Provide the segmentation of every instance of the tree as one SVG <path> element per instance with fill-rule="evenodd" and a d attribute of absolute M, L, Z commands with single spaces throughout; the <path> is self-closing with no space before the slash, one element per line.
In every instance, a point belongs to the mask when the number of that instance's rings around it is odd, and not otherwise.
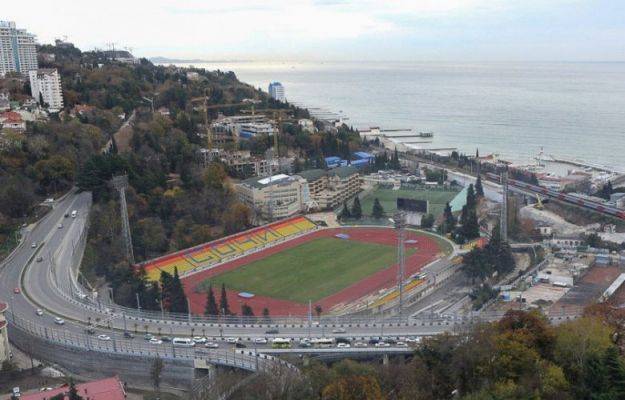
<path fill-rule="evenodd" d="M 268 320 L 270 316 L 270 313 L 268 308 L 266 307 L 264 307 L 262 311 L 262 314 L 265 320 Z"/>
<path fill-rule="evenodd" d="M 68 394 L 68 399 L 71 400 L 82 400 L 83 398 L 79 395 L 74 382 L 73 379 L 70 379 Z"/>
<path fill-rule="evenodd" d="M 343 205 L 343 207 L 339 215 L 339 219 L 343 221 L 348 219 L 351 218 L 351 214 L 348 207 L 346 200 Z"/>
<path fill-rule="evenodd" d="M 231 310 L 230 312 L 227 296 L 225 285 L 225 284 L 222 283 L 221 291 L 221 295 L 220 299 L 219 308 L 222 315 L 231 315 Z"/>
<path fill-rule="evenodd" d="M 241 307 L 241 315 L 247 317 L 253 317 L 254 315 L 253 308 L 246 303 L 243 303 Z"/>
<path fill-rule="evenodd" d="M 422 215 L 421 224 L 421 228 L 423 229 L 427 229 L 432 228 L 435 219 L 433 214 L 432 214 L 429 213 L 423 216 Z"/>
<path fill-rule="evenodd" d="M 322 312 L 322 306 L 318 304 L 316 304 L 314 310 L 315 308 L 315 312 L 317 316 L 317 317 L 321 317 L 320 316 Z"/>
<path fill-rule="evenodd" d="M 354 200 L 352 205 L 351 214 L 352 218 L 358 219 L 362 218 L 362 213 L 361 204 L 357 195 Z"/>
<path fill-rule="evenodd" d="M 151 377 L 153 386 L 156 391 L 160 393 L 161 376 L 164 366 L 163 360 L 159 356 L 153 360 L 150 372 Z"/>
<path fill-rule="evenodd" d="M 177 267 L 174 267 L 174 274 L 171 280 L 170 287 L 169 295 L 170 303 L 170 311 L 175 312 L 182 313 L 186 313 L 190 312 L 188 305 L 186 296 L 184 292 L 184 288 L 180 280 Z"/>
<path fill-rule="evenodd" d="M 447 202 L 444 209 L 443 218 L 443 223 L 441 227 L 442 234 L 446 234 L 453 231 L 455 227 L 456 223 L 456 219 L 453 214 L 452 211 L 450 204 Z"/>
<path fill-rule="evenodd" d="M 217 305 L 212 286 L 211 284 L 207 292 L 207 299 L 205 309 L 205 315 L 211 316 L 215 316 L 219 314 L 218 306 Z"/>
<path fill-rule="evenodd" d="M 484 193 L 483 186 L 481 178 L 481 175 L 478 175 L 475 187 L 475 191 L 477 196 L 480 197 L 484 197 Z"/>
<path fill-rule="evenodd" d="M 384 210 L 378 198 L 375 198 L 374 201 L 372 209 L 372 215 L 375 219 L 379 219 L 383 217 L 384 215 Z"/>
<path fill-rule="evenodd" d="M 380 386 L 376 378 L 372 376 L 350 376 L 335 380 L 323 389 L 322 395 L 322 399 L 327 400 L 380 400 L 384 399 Z"/>
<path fill-rule="evenodd" d="M 251 218 L 251 210 L 245 205 L 241 203 L 235 203 L 226 209 L 224 213 L 222 218 L 224 227 L 224 233 L 227 235 L 239 232 L 249 227 Z"/>

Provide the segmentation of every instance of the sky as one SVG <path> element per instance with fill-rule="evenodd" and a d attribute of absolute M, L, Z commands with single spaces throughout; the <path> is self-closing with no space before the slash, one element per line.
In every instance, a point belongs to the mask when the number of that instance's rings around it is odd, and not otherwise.
<path fill-rule="evenodd" d="M 88 1 L 66 0 L 35 0 L 27 2 L 11 2 L 11 7 L 4 7 L 1 18 L 15 21 L 18 26 L 36 34 L 40 43 L 50 43 L 56 38 L 66 38 L 82 49 L 107 48 L 113 42 L 118 49 L 129 48 L 136 56 L 149 57 L 159 56 L 188 59 L 194 58 L 212 61 L 254 60 L 389 61 L 461 61 L 625 61 L 625 1 L 619 0 L 221 0 L 94 0 Z"/>

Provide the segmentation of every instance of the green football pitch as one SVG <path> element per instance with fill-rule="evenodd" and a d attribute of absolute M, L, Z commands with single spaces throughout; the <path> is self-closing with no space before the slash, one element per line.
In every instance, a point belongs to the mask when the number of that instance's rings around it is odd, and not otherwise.
<path fill-rule="evenodd" d="M 425 200 L 429 201 L 429 212 L 436 217 L 443 213 L 446 202 L 450 202 L 459 192 L 454 190 L 438 190 L 434 189 L 416 190 L 402 189 L 398 190 L 386 189 L 382 189 L 378 188 L 371 192 L 361 199 L 361 205 L 364 215 L 371 215 L 374 199 L 378 198 L 387 216 L 391 216 L 397 209 L 396 204 L 396 199 L 400 197 L 412 199 Z"/>
<path fill-rule="evenodd" d="M 230 290 L 250 292 L 254 294 L 301 303 L 306 303 L 310 300 L 314 302 L 333 294 L 374 273 L 396 263 L 396 247 L 372 243 L 366 243 L 336 238 L 318 238 L 207 279 L 200 285 L 200 289 L 207 290 L 209 283 L 216 289 L 223 284 Z M 406 257 L 414 253 L 415 249 L 407 249 Z"/>

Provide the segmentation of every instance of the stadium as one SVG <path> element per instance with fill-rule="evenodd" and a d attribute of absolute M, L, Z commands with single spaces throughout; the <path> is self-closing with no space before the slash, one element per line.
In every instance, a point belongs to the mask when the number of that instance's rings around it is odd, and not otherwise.
<path fill-rule="evenodd" d="M 189 299 L 193 314 L 203 314 L 206 302 L 206 292 L 211 285 L 218 296 L 221 286 L 225 285 L 231 312 L 239 314 L 243 304 L 250 305 L 255 315 L 261 315 L 265 307 L 271 315 L 307 315 L 310 303 L 316 310 L 320 307 L 323 313 L 344 314 L 355 303 L 373 304 L 388 293 L 397 283 L 397 238 L 394 229 L 386 227 L 348 227 L 328 228 L 318 226 L 306 217 L 297 216 L 157 258 L 143 263 L 149 279 L 158 280 L 162 270 L 171 273 L 177 268 Z M 449 245 L 440 237 L 427 233 L 410 230 L 406 231 L 406 277 L 417 276 L 423 267 L 449 252 Z M 419 278 L 409 279 L 408 287 L 420 284 Z"/>

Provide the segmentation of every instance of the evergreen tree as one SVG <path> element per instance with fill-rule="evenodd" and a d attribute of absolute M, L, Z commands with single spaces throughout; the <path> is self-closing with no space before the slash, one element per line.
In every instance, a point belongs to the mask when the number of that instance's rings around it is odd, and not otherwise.
<path fill-rule="evenodd" d="M 170 307 L 170 311 L 174 312 L 183 313 L 187 313 L 191 310 L 188 310 L 188 305 L 185 293 L 184 292 L 184 288 L 180 280 L 177 267 L 174 267 L 174 274 L 171 283 L 170 299 L 171 301 Z"/>
<path fill-rule="evenodd" d="M 470 184 L 467 191 L 466 201 L 466 205 L 468 209 L 469 212 L 475 212 L 477 204 L 475 192 L 473 184 Z"/>
<path fill-rule="evenodd" d="M 68 399 L 71 400 L 82 400 L 83 398 L 79 395 L 73 379 L 70 379 L 68 394 Z"/>
<path fill-rule="evenodd" d="M 374 198 L 374 203 L 372 209 L 372 214 L 371 214 L 375 219 L 379 219 L 383 217 L 384 215 L 384 210 L 378 198 Z"/>
<path fill-rule="evenodd" d="M 479 197 L 484 197 L 484 192 L 481 177 L 481 175 L 478 175 L 475 187 L 476 195 Z"/>
<path fill-rule="evenodd" d="M 224 315 L 231 315 L 231 310 L 230 312 L 226 291 L 225 284 L 222 283 L 221 292 L 221 294 L 219 306 L 220 312 Z"/>
<path fill-rule="evenodd" d="M 165 271 L 161 271 L 160 279 L 161 289 L 162 296 L 163 308 L 167 310 L 171 310 L 171 302 L 172 280 L 173 279 L 172 275 Z"/>
<path fill-rule="evenodd" d="M 441 227 L 442 234 L 446 234 L 452 232 L 454 229 L 456 224 L 456 220 L 452 212 L 451 206 L 450 205 L 448 201 L 444 209 L 443 218 L 443 223 Z"/>
<path fill-rule="evenodd" d="M 247 303 L 243 303 L 241 307 L 241 315 L 243 316 L 250 317 L 254 316 L 253 309 Z"/>
<path fill-rule="evenodd" d="M 479 225 L 476 213 L 474 212 L 468 212 L 466 219 L 462 227 L 462 233 L 464 237 L 468 240 L 475 239 L 479 237 Z"/>
<path fill-rule="evenodd" d="M 625 368 L 620 358 L 619 351 L 616 346 L 611 346 L 606 349 L 603 359 L 603 363 L 608 385 L 611 398 L 620 399 L 625 398 Z"/>
<path fill-rule="evenodd" d="M 360 201 L 358 196 L 356 196 L 352 205 L 351 213 L 351 217 L 356 219 L 360 219 L 362 216 L 362 210 Z"/>
<path fill-rule="evenodd" d="M 343 205 L 343 207 L 339 215 L 339 219 L 343 221 L 348 219 L 351 218 L 351 214 L 348 207 L 346 200 Z"/>
<path fill-rule="evenodd" d="M 215 316 L 219 314 L 219 312 L 218 308 L 212 287 L 212 285 L 210 285 L 207 294 L 207 298 L 205 310 L 205 315 L 211 316 Z"/>
<path fill-rule="evenodd" d="M 421 228 L 426 229 L 430 228 L 433 226 L 435 218 L 434 219 L 434 215 L 430 214 L 427 214 L 423 216 L 421 220 Z"/>

